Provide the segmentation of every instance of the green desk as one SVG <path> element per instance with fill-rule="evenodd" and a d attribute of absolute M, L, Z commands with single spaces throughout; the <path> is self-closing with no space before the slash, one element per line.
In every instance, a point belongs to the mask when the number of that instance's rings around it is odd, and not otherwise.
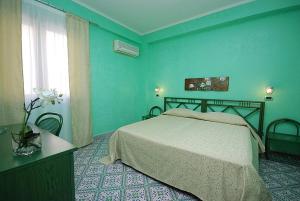
<path fill-rule="evenodd" d="M 42 150 L 33 154 L 30 156 L 13 156 L 11 144 L 11 137 L 9 133 L 0 134 L 0 200 L 7 201 L 71 201 L 75 200 L 74 175 L 73 153 L 76 149 L 73 145 L 54 135 L 46 132 L 41 133 L 42 143 Z"/>

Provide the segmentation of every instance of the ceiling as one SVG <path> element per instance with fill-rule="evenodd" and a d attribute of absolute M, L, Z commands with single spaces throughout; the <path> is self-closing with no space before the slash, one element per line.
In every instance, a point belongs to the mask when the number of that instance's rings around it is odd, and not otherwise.
<path fill-rule="evenodd" d="M 226 9 L 252 1 L 253 0 L 72 0 L 75 2 L 110 19 L 135 32 L 142 35 L 156 31 L 167 27 L 193 19 Z"/>

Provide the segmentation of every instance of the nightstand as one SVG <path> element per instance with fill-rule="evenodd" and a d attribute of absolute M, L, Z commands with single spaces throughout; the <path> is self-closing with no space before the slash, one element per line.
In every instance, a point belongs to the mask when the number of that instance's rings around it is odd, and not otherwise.
<path fill-rule="evenodd" d="M 286 119 L 279 119 L 272 122 L 268 125 L 266 132 L 266 157 L 268 160 L 271 149 L 271 141 L 273 145 L 276 145 L 281 148 L 280 152 L 284 152 L 284 153 L 297 155 L 300 154 L 300 137 L 299 135 L 300 123 L 294 120 L 285 118 Z M 288 124 L 295 128 L 295 133 L 290 134 L 279 132 L 277 128 L 281 125 L 283 125 L 284 124 Z"/>

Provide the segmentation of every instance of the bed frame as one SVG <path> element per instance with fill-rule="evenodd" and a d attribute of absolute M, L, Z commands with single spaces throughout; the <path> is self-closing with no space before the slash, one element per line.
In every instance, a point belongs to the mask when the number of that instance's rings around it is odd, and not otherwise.
<path fill-rule="evenodd" d="M 202 112 L 209 112 L 207 111 L 216 112 L 228 112 L 230 111 L 242 117 L 258 134 L 262 138 L 263 134 L 264 114 L 265 102 L 261 101 L 256 101 L 234 100 L 212 99 L 190 98 L 166 97 L 164 97 L 164 111 L 168 110 L 166 109 L 185 107 L 183 108 L 191 109 L 195 111 L 198 110 Z M 249 120 L 254 114 L 258 115 L 258 121 L 255 127 Z"/>

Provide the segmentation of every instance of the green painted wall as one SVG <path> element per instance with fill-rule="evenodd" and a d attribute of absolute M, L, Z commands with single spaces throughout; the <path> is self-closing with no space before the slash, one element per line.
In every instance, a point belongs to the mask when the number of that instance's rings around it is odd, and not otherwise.
<path fill-rule="evenodd" d="M 90 55 L 92 107 L 92 116 L 93 134 L 96 135 L 113 131 L 121 126 L 135 122 L 140 120 L 145 110 L 145 103 L 143 71 L 143 67 L 142 63 L 144 56 L 134 58 L 113 52 L 112 47 L 113 40 L 118 39 L 128 42 L 137 46 L 142 46 L 141 41 L 141 37 L 135 33 L 69 0 L 42 0 L 54 7 L 58 8 L 92 22 L 90 25 Z"/>
<path fill-rule="evenodd" d="M 147 81 L 146 85 L 147 99 L 147 107 L 158 104 L 162 105 L 164 99 L 155 97 L 154 92 L 155 86 L 160 86 L 164 90 L 161 96 L 214 98 L 231 99 L 254 100 L 264 100 L 264 88 L 270 85 L 274 87 L 274 101 L 266 102 L 266 124 L 274 119 L 286 117 L 296 119 L 300 121 L 300 87 L 300 11 L 299 7 L 294 7 L 290 9 L 286 9 L 242 20 L 218 24 L 214 26 L 183 34 L 178 30 L 178 37 L 174 31 L 176 27 L 169 32 L 163 31 L 165 36 L 169 36 L 165 39 L 159 35 L 155 36 L 160 40 L 154 40 L 148 44 L 147 51 L 149 63 L 147 67 Z M 184 91 L 184 79 L 191 77 L 226 76 L 227 74 L 230 78 L 229 92 L 188 92 Z M 218 21 L 218 17 L 213 20 Z"/>
<path fill-rule="evenodd" d="M 90 43 L 91 53 L 90 51 L 92 72 L 91 76 L 92 88 L 92 103 L 93 125 L 93 132 L 97 134 L 115 130 L 121 126 L 140 120 L 143 114 L 145 105 L 144 92 L 143 66 L 141 64 L 142 56 L 134 58 L 112 52 L 112 41 L 115 39 L 127 40 L 123 38 L 120 38 L 116 35 L 110 33 L 100 29 L 96 26 L 91 25 L 90 28 Z"/>

